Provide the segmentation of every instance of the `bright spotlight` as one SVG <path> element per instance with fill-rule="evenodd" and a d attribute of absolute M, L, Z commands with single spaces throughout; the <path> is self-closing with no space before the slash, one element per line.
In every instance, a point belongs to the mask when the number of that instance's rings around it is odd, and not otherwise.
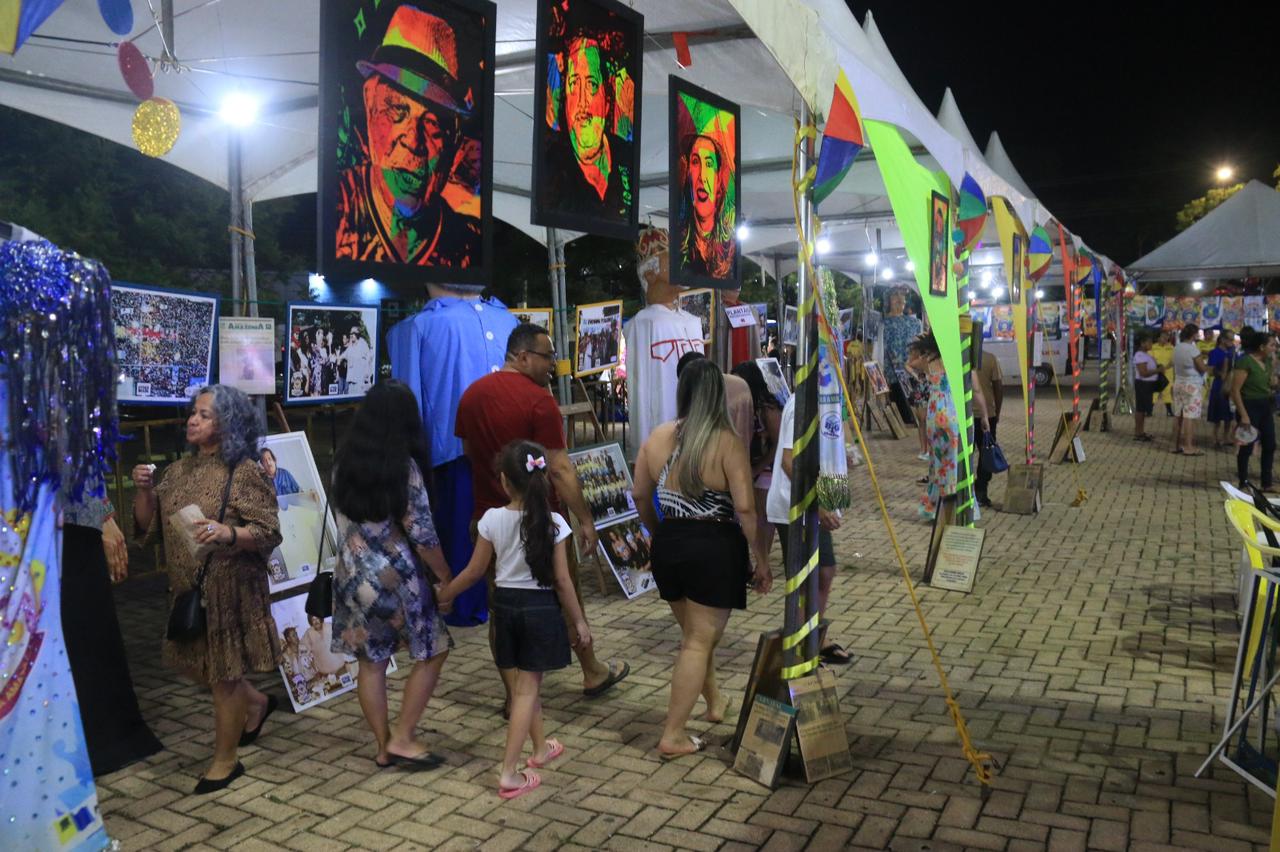
<path fill-rule="evenodd" d="M 1230 180 L 1234 177 L 1234 169 L 1228 165 L 1223 165 L 1216 170 L 1216 177 L 1219 182 L 1226 182 Z"/>
<path fill-rule="evenodd" d="M 324 276 L 316 273 L 308 274 L 309 298 L 315 298 L 327 294 L 327 283 Z"/>
<path fill-rule="evenodd" d="M 740 241 L 744 241 L 750 236 L 750 229 L 747 223 L 744 222 L 737 227 L 737 236 Z"/>
<path fill-rule="evenodd" d="M 995 299 L 999 299 L 1003 295 L 1004 291 L 1003 287 L 997 285 L 992 291 L 992 297 Z"/>
<path fill-rule="evenodd" d="M 911 272 L 915 272 L 915 265 L 913 261 L 908 260 L 905 264 L 906 271 Z"/>
<path fill-rule="evenodd" d="M 874 268 L 878 263 L 878 255 L 874 252 L 869 252 L 865 258 L 865 264 L 867 268 Z"/>
<path fill-rule="evenodd" d="M 982 278 L 982 285 L 985 287 L 991 287 L 993 280 L 993 274 L 989 269 L 983 273 Z"/>
<path fill-rule="evenodd" d="M 818 254 L 825 254 L 831 251 L 831 244 L 829 238 L 822 237 L 817 240 L 816 245 L 816 250 Z"/>
<path fill-rule="evenodd" d="M 1035 292 L 1035 297 L 1038 299 L 1043 299 L 1045 295 L 1044 289 L 1037 289 Z"/>
<path fill-rule="evenodd" d="M 361 281 L 359 286 L 361 295 L 363 298 L 371 300 L 378 297 L 380 290 L 380 285 L 375 279 L 367 278 Z"/>
<path fill-rule="evenodd" d="M 246 127 L 254 123 L 258 115 L 259 105 L 258 99 L 244 92 L 238 91 L 228 94 L 222 101 L 219 114 L 223 121 L 230 125 L 237 127 Z"/>
<path fill-rule="evenodd" d="M 1197 280 L 1192 282 L 1192 288 L 1194 291 L 1198 291 L 1202 290 L 1203 286 L 1204 286 L 1202 281 Z"/>
<path fill-rule="evenodd" d="M 880 272 L 880 278 L 884 280 L 893 280 L 895 273 L 891 267 L 886 266 Z"/>

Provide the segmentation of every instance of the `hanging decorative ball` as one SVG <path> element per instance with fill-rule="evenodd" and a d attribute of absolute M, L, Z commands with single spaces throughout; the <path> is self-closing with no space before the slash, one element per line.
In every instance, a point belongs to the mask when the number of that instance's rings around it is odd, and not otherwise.
<path fill-rule="evenodd" d="M 159 157 L 168 153 L 176 142 L 180 131 L 181 122 L 179 109 L 172 101 L 159 97 L 154 97 L 141 103 L 135 112 L 132 123 L 132 133 L 136 147 L 147 156 Z"/>
<path fill-rule="evenodd" d="M 103 19 L 111 31 L 120 36 L 127 36 L 133 28 L 133 12 L 130 0 L 98 0 L 98 6 Z"/>
<path fill-rule="evenodd" d="M 141 101 L 146 101 L 154 97 L 154 81 L 152 72 L 146 59 L 134 43 L 125 41 L 120 44 L 118 50 L 118 64 L 122 77 L 134 95 Z"/>

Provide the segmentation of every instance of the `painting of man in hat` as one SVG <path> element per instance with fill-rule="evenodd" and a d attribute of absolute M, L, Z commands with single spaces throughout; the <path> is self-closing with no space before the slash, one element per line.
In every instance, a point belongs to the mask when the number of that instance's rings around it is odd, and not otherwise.
<path fill-rule="evenodd" d="M 382 3 L 361 11 L 354 21 L 347 14 L 325 24 L 322 51 L 322 88 L 338 91 L 337 102 L 322 110 L 322 144 L 331 147 L 321 159 L 322 222 L 329 242 L 321 247 L 340 269 L 395 279 L 387 270 L 411 269 L 426 277 L 469 280 L 486 265 L 485 226 L 490 217 L 488 179 L 490 173 L 492 41 L 492 4 L 460 0 Z"/>
<path fill-rule="evenodd" d="M 642 16 L 614 0 L 540 0 L 538 7 L 538 87 L 535 115 L 539 116 L 535 132 L 533 221 L 553 227 L 565 227 L 605 236 L 633 239 L 638 225 L 638 142 L 643 26 Z"/>
<path fill-rule="evenodd" d="M 672 212 L 673 237 L 678 250 L 672 257 L 671 279 L 682 284 L 734 288 L 741 281 L 736 231 L 736 219 L 741 200 L 739 178 L 736 165 L 740 158 L 739 111 L 737 106 L 676 78 L 671 79 L 671 187 L 670 208 Z"/>

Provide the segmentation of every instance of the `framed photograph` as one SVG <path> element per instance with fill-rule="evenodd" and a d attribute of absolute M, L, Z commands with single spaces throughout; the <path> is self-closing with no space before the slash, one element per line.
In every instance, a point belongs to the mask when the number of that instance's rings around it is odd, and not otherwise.
<path fill-rule="evenodd" d="M 651 534 L 636 515 L 598 528 L 599 547 L 627 598 L 633 599 L 657 588 L 650 566 L 651 548 Z"/>
<path fill-rule="evenodd" d="M 492 273 L 492 185 L 495 4 L 484 0 L 384 0 L 377 4 L 323 0 L 320 6 L 320 64 L 318 188 L 319 272 L 343 280 L 372 279 L 416 286 L 426 280 L 486 284 Z"/>
<path fill-rule="evenodd" d="M 275 324 L 273 318 L 237 317 L 219 317 L 218 325 L 219 382 L 252 395 L 272 395 L 276 392 L 275 357 Z"/>
<path fill-rule="evenodd" d="M 878 395 L 890 393 L 890 387 L 879 364 L 874 361 L 866 361 L 864 365 L 869 384 L 874 394 Z"/>
<path fill-rule="evenodd" d="M 781 342 L 783 345 L 798 346 L 798 311 L 796 307 L 788 305 L 784 310 L 784 319 Z"/>
<path fill-rule="evenodd" d="M 797 711 L 791 706 L 764 695 L 757 694 L 754 698 L 741 743 L 734 760 L 734 769 L 746 776 L 771 789 L 776 787 L 789 751 L 791 738 L 794 732 Z"/>
<path fill-rule="evenodd" d="M 1026 257 L 1026 242 L 1023 235 L 1016 233 L 1011 236 L 1011 246 L 1012 266 L 1009 287 L 1010 304 L 1017 304 L 1021 299 L 1025 271 Z"/>
<path fill-rule="evenodd" d="M 1061 339 L 1062 335 L 1063 315 L 1065 311 L 1065 304 L 1056 302 L 1038 302 L 1039 312 L 1039 323 L 1045 339 L 1056 340 Z"/>
<path fill-rule="evenodd" d="M 755 360 L 762 373 L 768 388 L 778 400 L 780 405 L 785 406 L 791 394 L 785 375 L 779 362 L 776 358 L 759 358 Z"/>
<path fill-rule="evenodd" d="M 288 308 L 286 374 L 286 404 L 329 402 L 360 399 L 377 380 L 376 350 L 378 337 L 379 310 L 375 307 L 327 305 L 311 303 L 289 303 Z"/>
<path fill-rule="evenodd" d="M 267 436 L 258 454 L 260 466 L 275 486 L 282 541 L 268 559 L 269 590 L 272 594 L 309 583 L 321 566 L 317 562 L 326 562 L 336 556 L 337 529 L 332 513 L 328 511 L 326 492 L 317 469 L 305 432 L 292 432 Z M 321 557 L 321 534 L 325 534 L 324 557 Z"/>
<path fill-rule="evenodd" d="M 931 195 L 930 214 L 930 295 L 945 297 L 947 293 L 947 268 L 949 264 L 949 217 L 950 200 L 946 196 L 934 191 Z"/>
<path fill-rule="evenodd" d="M 513 314 L 519 323 L 532 323 L 545 329 L 549 337 L 554 341 L 554 308 L 508 308 L 509 312 Z"/>
<path fill-rule="evenodd" d="M 306 594 L 300 594 L 272 602 L 271 613 L 280 637 L 282 660 L 279 669 L 295 713 L 300 712 L 356 689 L 359 663 L 353 658 L 330 651 L 332 636 L 332 617 L 321 619 L 305 614 Z M 388 667 L 388 672 L 397 670 L 393 656 Z"/>
<path fill-rule="evenodd" d="M 839 311 L 839 330 L 842 340 L 846 342 L 853 340 L 854 336 L 855 327 L 854 327 L 855 313 L 853 308 L 848 308 Z"/>
<path fill-rule="evenodd" d="M 737 167 L 741 161 L 740 106 L 674 76 L 669 77 L 669 214 L 671 241 L 670 282 L 695 287 L 740 288 L 741 266 L 737 238 L 737 218 L 742 203 L 740 175 Z"/>
<path fill-rule="evenodd" d="M 581 306 L 577 308 L 575 377 L 595 374 L 618 366 L 620 362 L 620 350 L 622 335 L 622 302 L 618 300 Z"/>
<path fill-rule="evenodd" d="M 633 483 L 621 445 L 616 443 L 570 452 L 569 458 L 575 469 L 582 487 L 583 495 L 591 511 L 594 522 L 597 526 L 617 518 L 635 514 L 636 508 L 632 493 Z"/>
<path fill-rule="evenodd" d="M 710 346 L 714 329 L 714 323 L 712 307 L 713 303 L 713 293 L 711 289 L 704 288 L 683 292 L 680 297 L 680 305 L 682 309 L 698 317 L 702 326 L 703 341 L 705 346 Z"/>
<path fill-rule="evenodd" d="M 753 303 L 751 306 L 757 317 L 757 324 L 761 330 L 762 336 L 768 328 L 768 303 Z"/>
<path fill-rule="evenodd" d="M 119 403 L 166 404 L 187 404 L 199 388 L 212 383 L 214 336 L 218 311 L 218 300 L 216 296 L 124 284 L 112 284 L 110 300 L 119 373 L 117 397 Z"/>
<path fill-rule="evenodd" d="M 617 0 L 538 0 L 534 99 L 533 182 L 530 219 L 535 223 L 634 242 L 638 229 L 642 71 L 643 67 L 643 16 Z"/>

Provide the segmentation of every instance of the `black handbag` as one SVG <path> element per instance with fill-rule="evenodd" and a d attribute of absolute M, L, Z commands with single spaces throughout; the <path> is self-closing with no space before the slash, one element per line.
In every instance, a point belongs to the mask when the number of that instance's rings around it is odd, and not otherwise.
<path fill-rule="evenodd" d="M 325 541 L 327 535 L 328 503 L 327 497 L 322 515 L 321 538 L 316 563 L 317 574 L 309 586 L 304 608 L 305 614 L 325 620 L 333 615 L 333 571 L 321 572 L 321 567 Z"/>
<path fill-rule="evenodd" d="M 1163 372 L 1159 372 L 1154 382 L 1154 394 L 1161 394 L 1170 384 L 1168 377 Z"/>
<path fill-rule="evenodd" d="M 206 574 L 214 553 L 207 554 L 197 576 L 195 585 L 190 589 L 176 596 L 166 629 L 166 637 L 171 641 L 187 642 L 204 637 L 207 632 L 207 622 L 203 596 L 203 586 Z M 218 518 L 220 524 L 224 522 L 232 482 L 234 475 L 234 469 L 229 468 Z"/>
<path fill-rule="evenodd" d="M 986 470 L 994 474 L 1005 472 L 1010 466 L 1002 449 L 995 440 L 994 434 L 985 431 L 980 450 L 980 464 Z"/>

